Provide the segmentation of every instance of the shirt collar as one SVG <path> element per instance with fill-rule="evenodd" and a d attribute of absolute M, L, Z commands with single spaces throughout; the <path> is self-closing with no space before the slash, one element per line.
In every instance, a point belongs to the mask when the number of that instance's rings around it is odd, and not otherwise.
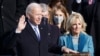
<path fill-rule="evenodd" d="M 28 19 L 29 24 L 31 25 L 32 29 L 37 28 L 38 28 L 38 25 L 36 25 L 32 24 Z"/>

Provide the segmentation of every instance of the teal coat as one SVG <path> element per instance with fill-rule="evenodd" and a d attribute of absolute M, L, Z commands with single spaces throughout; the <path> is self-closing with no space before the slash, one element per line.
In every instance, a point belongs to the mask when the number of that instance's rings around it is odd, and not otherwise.
<path fill-rule="evenodd" d="M 84 33 L 80 33 L 79 38 L 78 48 L 78 52 L 89 52 L 90 54 L 90 56 L 94 56 L 94 50 L 93 41 L 91 36 Z M 70 34 L 65 34 L 61 36 L 60 35 L 59 44 L 59 45 L 63 46 L 67 46 L 66 47 L 71 49 L 74 50 L 72 39 L 72 35 Z"/>

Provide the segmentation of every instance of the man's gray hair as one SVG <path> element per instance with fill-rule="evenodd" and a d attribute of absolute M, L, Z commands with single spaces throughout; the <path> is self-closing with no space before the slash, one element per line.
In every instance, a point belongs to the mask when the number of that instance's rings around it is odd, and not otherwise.
<path fill-rule="evenodd" d="M 30 15 L 28 14 L 32 12 L 32 10 L 38 7 L 41 7 L 40 4 L 33 2 L 29 4 L 26 9 L 26 16 Z"/>
<path fill-rule="evenodd" d="M 40 3 L 40 5 L 42 8 L 42 12 L 48 11 L 49 8 L 47 4 L 43 3 Z"/>

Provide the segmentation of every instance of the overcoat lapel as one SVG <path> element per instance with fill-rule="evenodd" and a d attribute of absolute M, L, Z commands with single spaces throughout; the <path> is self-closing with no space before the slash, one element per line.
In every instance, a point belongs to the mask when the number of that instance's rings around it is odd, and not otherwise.
<path fill-rule="evenodd" d="M 80 33 L 79 38 L 78 47 L 78 51 L 81 52 L 82 52 L 83 49 L 87 40 L 85 35 L 82 33 Z M 70 48 L 74 50 L 74 48 L 72 40 L 72 35 L 71 34 L 67 35 L 69 36 L 67 39 L 68 43 L 67 41 L 68 48 Z"/>
<path fill-rule="evenodd" d="M 33 37 L 37 42 L 38 40 L 34 30 L 32 28 L 28 22 L 27 23 L 26 28 L 30 35 L 33 36 Z"/>
<path fill-rule="evenodd" d="M 39 25 L 40 37 L 40 41 L 44 41 L 42 42 L 47 41 L 48 35 L 48 28 L 43 26 Z"/>
<path fill-rule="evenodd" d="M 69 48 L 70 48 L 74 50 L 72 39 L 72 38 L 71 34 L 67 35 L 69 36 L 67 40 L 68 42 L 67 41 L 68 47 Z"/>
<path fill-rule="evenodd" d="M 82 33 L 81 32 L 79 38 L 79 42 L 78 51 L 81 52 L 82 52 L 83 49 L 87 40 L 85 35 Z"/>

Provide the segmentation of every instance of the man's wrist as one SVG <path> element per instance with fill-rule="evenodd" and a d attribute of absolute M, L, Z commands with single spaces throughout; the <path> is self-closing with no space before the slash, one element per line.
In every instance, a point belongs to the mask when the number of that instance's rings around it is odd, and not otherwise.
<path fill-rule="evenodd" d="M 22 31 L 17 28 L 16 27 L 15 33 L 21 33 Z"/>
<path fill-rule="evenodd" d="M 67 46 L 62 46 L 61 51 L 63 52 L 66 47 Z"/>

